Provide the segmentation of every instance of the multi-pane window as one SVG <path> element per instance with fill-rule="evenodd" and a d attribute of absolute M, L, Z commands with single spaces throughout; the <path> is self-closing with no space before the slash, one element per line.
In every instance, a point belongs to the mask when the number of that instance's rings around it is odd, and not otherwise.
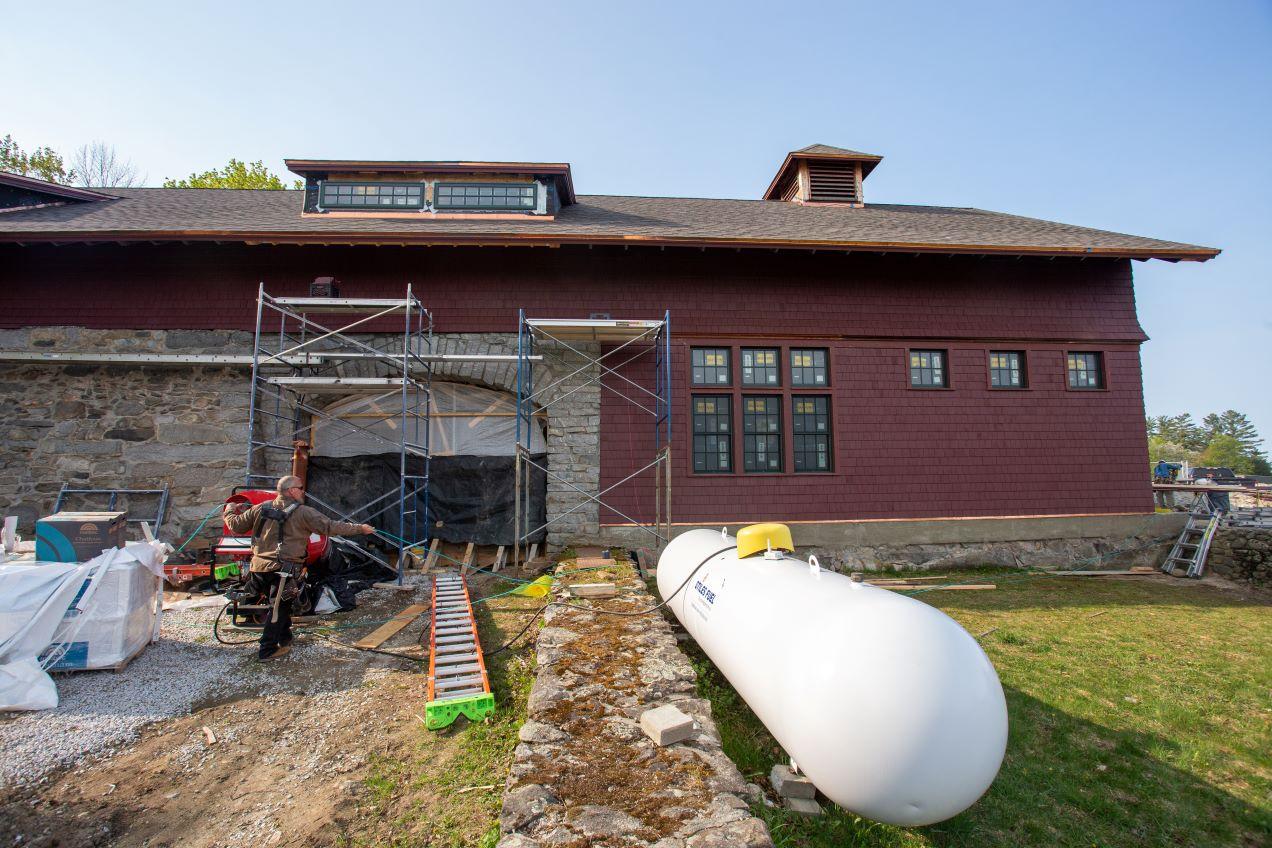
<path fill-rule="evenodd" d="M 1102 353 L 1096 352 L 1069 352 L 1067 356 L 1067 365 L 1068 387 L 1076 389 L 1100 389 L 1104 387 L 1104 379 Z"/>
<path fill-rule="evenodd" d="M 830 402 L 827 396 L 807 396 L 793 395 L 792 400 L 792 436 L 795 472 L 824 472 L 832 470 L 831 445 Z"/>
<path fill-rule="evenodd" d="M 730 385 L 729 354 L 729 348 L 693 348 L 691 351 L 692 385 L 714 385 L 725 386 Z"/>
<path fill-rule="evenodd" d="M 782 472 L 781 413 L 781 401 L 779 396 L 755 396 L 743 395 L 743 470 L 747 472 Z"/>
<path fill-rule="evenodd" d="M 424 205 L 423 183 L 356 183 L 323 181 L 320 185 L 320 206 L 329 209 L 380 209 L 385 208 L 408 209 L 421 209 Z"/>
<path fill-rule="evenodd" d="M 912 387 L 927 388 L 943 388 L 948 387 L 948 374 L 946 366 L 946 351 L 940 350 L 911 350 L 909 355 L 910 363 L 910 383 Z"/>
<path fill-rule="evenodd" d="M 756 386 L 779 386 L 779 351 L 775 348 L 741 348 L 742 384 Z"/>
<path fill-rule="evenodd" d="M 695 472 L 708 473 L 726 473 L 732 471 L 731 456 L 731 396 L 706 396 L 694 395 L 693 400 L 693 463 Z"/>
<path fill-rule="evenodd" d="M 1017 351 L 989 351 L 989 363 L 990 385 L 994 388 L 1025 388 L 1027 384 L 1027 376 L 1025 368 L 1025 356 L 1023 352 Z"/>
<path fill-rule="evenodd" d="M 437 209 L 513 210 L 532 211 L 536 205 L 536 185 L 511 183 L 475 184 L 437 183 L 435 190 L 434 205 Z"/>
<path fill-rule="evenodd" d="M 828 386 L 827 349 L 799 349 L 793 348 L 790 352 L 791 386 Z"/>

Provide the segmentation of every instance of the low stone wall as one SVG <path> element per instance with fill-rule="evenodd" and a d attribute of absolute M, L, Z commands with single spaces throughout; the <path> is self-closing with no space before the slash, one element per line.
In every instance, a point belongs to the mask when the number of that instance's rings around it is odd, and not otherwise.
<path fill-rule="evenodd" d="M 1047 566 L 1095 568 L 1124 568 L 1136 565 L 1160 565 L 1187 519 L 1184 513 L 1138 515 L 1051 516 L 996 518 L 912 519 L 790 523 L 792 535 L 800 556 L 817 555 L 821 566 L 838 571 L 924 570 L 984 566 L 1023 567 Z M 648 534 L 632 527 L 603 527 L 603 536 L 610 545 L 648 546 Z M 673 537 L 694 528 L 690 526 L 673 526 Z M 744 525 L 726 525 L 732 535 Z"/>
<path fill-rule="evenodd" d="M 1217 529 L 1206 563 L 1206 570 L 1221 577 L 1261 587 L 1272 587 L 1272 528 L 1251 528 L 1227 526 Z"/>
<path fill-rule="evenodd" d="M 760 787 L 747 783 L 722 750 L 708 701 L 695 697 L 696 675 L 663 617 L 657 613 L 622 618 L 590 612 L 591 602 L 569 603 L 562 590 L 557 590 L 558 606 L 550 607 L 537 640 L 537 671 L 503 801 L 500 848 L 580 848 L 596 846 L 654 846 L 658 848 L 773 848 L 766 826 L 749 812 L 749 804 L 761 800 Z M 642 731 L 638 722 L 643 711 L 670 703 L 697 721 L 698 733 L 685 741 L 660 749 Z M 634 611 L 651 607 L 656 603 L 628 567 L 602 578 L 592 571 L 584 580 L 616 581 L 624 592 L 619 597 L 595 602 L 605 609 Z"/>

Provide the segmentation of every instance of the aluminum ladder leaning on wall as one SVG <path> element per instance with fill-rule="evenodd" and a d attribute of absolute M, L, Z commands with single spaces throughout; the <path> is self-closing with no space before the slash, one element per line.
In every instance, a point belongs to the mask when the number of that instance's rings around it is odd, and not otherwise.
<path fill-rule="evenodd" d="M 1181 533 L 1162 566 L 1162 571 L 1174 576 L 1200 577 L 1203 571 L 1207 555 L 1223 513 L 1212 508 L 1209 498 L 1203 493 L 1199 493 Z"/>

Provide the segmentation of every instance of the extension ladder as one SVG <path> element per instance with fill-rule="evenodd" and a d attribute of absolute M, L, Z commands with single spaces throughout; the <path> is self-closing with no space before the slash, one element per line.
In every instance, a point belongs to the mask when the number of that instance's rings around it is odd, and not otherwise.
<path fill-rule="evenodd" d="M 426 726 L 430 731 L 446 727 L 462 713 L 471 721 L 478 721 L 493 713 L 495 706 L 466 581 L 460 573 L 446 572 L 434 576 L 433 582 L 429 671 L 425 712 Z"/>
<path fill-rule="evenodd" d="M 1175 576 L 1178 570 L 1183 570 L 1183 576 L 1201 577 L 1208 552 L 1220 521 L 1221 513 L 1212 509 L 1208 497 L 1199 493 L 1184 528 L 1162 566 L 1162 571 Z"/>

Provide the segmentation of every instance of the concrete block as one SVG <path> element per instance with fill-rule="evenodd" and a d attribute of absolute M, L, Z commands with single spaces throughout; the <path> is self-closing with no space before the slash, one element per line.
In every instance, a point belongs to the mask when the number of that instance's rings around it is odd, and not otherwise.
<path fill-rule="evenodd" d="M 611 583 L 590 583 L 588 584 L 576 584 L 569 586 L 569 591 L 573 596 L 583 598 L 609 598 L 613 597 L 618 593 L 615 584 Z"/>
<path fill-rule="evenodd" d="M 794 798 L 788 797 L 783 800 L 786 808 L 792 812 L 802 815 L 813 817 L 823 815 L 822 807 L 814 800 L 803 798 Z"/>
<path fill-rule="evenodd" d="M 807 778 L 792 771 L 789 766 L 778 764 L 773 767 L 770 773 L 770 781 L 775 791 L 778 795 L 788 799 L 813 799 L 816 794 L 816 788 Z"/>
<path fill-rule="evenodd" d="M 695 732 L 694 720 L 672 704 L 668 704 L 642 713 L 640 723 L 642 729 L 657 745 L 665 747 L 692 737 Z"/>

